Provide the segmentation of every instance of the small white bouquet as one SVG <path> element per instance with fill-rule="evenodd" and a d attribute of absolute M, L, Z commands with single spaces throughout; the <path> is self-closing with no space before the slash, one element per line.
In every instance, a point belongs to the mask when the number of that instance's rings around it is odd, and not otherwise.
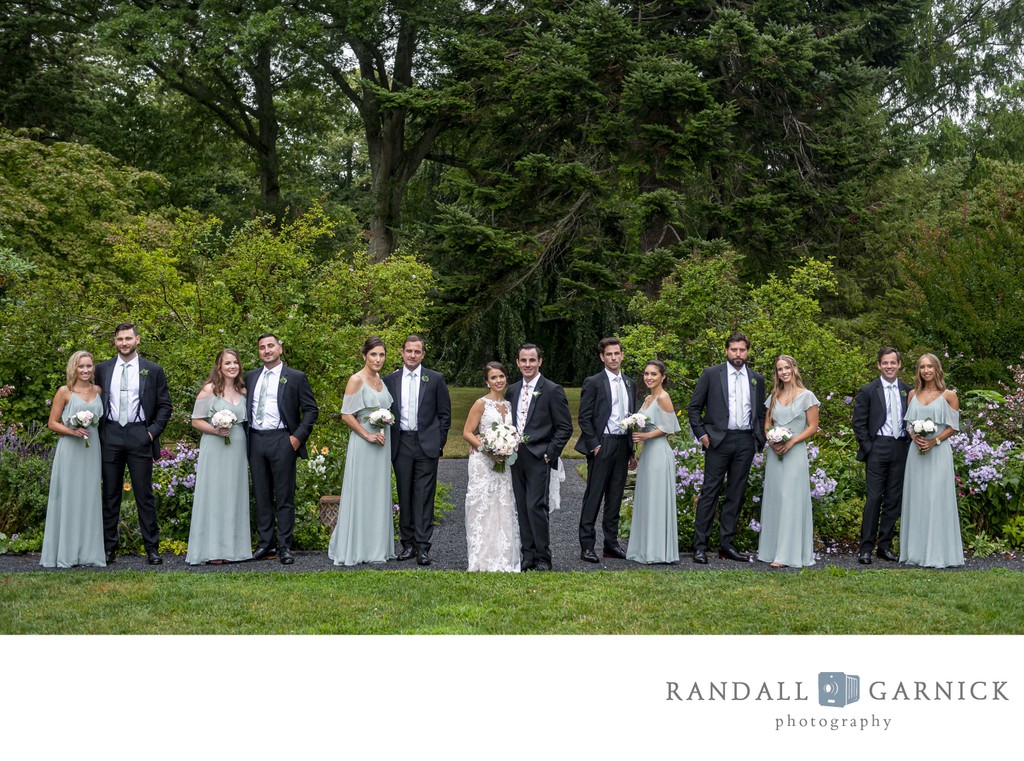
<path fill-rule="evenodd" d="M 626 431 L 643 431 L 649 423 L 649 418 L 642 413 L 638 412 L 628 416 L 620 421 L 619 426 Z"/>
<path fill-rule="evenodd" d="M 220 410 L 213 414 L 210 419 L 210 423 L 214 428 L 223 430 L 224 429 L 230 430 L 237 421 L 236 415 L 231 410 Z M 225 436 L 225 445 L 230 444 L 230 435 Z"/>
<path fill-rule="evenodd" d="M 386 426 L 394 425 L 395 420 L 394 416 L 388 408 L 378 408 L 367 415 L 363 420 L 364 423 L 375 428 L 382 430 Z"/>
<path fill-rule="evenodd" d="M 930 418 L 914 420 L 910 424 L 911 430 L 918 436 L 925 436 L 933 434 L 937 431 L 937 427 L 934 421 Z M 918 448 L 919 454 L 923 455 L 927 452 Z"/>
<path fill-rule="evenodd" d="M 69 417 L 65 423 L 70 427 L 76 429 L 86 429 L 97 424 L 94 413 L 88 410 L 82 410 Z M 91 447 L 88 434 L 84 438 L 86 447 Z"/>
<path fill-rule="evenodd" d="M 790 440 L 793 436 L 792 431 L 787 428 L 779 426 L 774 426 L 766 434 L 766 440 L 771 445 L 782 444 Z M 777 453 L 777 456 L 780 461 L 783 459 L 783 455 Z"/>
<path fill-rule="evenodd" d="M 519 446 L 525 439 L 515 427 L 509 424 L 494 422 L 490 427 L 482 429 L 480 436 L 483 450 L 492 456 L 494 461 L 493 468 L 495 472 L 504 472 L 506 465 L 514 463 L 517 457 L 517 451 Z"/>

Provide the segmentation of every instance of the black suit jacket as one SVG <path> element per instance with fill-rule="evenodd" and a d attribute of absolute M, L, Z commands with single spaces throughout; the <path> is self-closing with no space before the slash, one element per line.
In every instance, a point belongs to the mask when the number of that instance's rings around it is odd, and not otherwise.
<path fill-rule="evenodd" d="M 876 379 L 860 388 L 855 400 L 852 424 L 854 434 L 858 442 L 858 451 L 855 458 L 859 461 L 865 461 L 872 448 L 879 429 L 884 425 L 887 415 L 887 403 L 881 377 Z M 901 402 L 901 425 L 908 406 L 907 396 L 912 387 L 897 379 Z"/>
<path fill-rule="evenodd" d="M 557 469 L 559 457 L 572 435 L 573 426 L 566 396 L 562 387 L 541 375 L 540 379 L 533 392 L 535 396 L 531 402 L 523 432 L 527 439 L 524 446 L 536 457 L 541 460 L 547 454 L 549 467 Z M 517 420 L 519 399 L 523 384 L 522 379 L 512 385 L 505 396 L 510 402 L 513 421 Z"/>
<path fill-rule="evenodd" d="M 605 428 L 612 409 L 612 393 L 611 382 L 606 371 L 602 371 L 585 379 L 581 389 L 579 413 L 577 421 L 580 429 L 580 436 L 575 446 L 576 451 L 589 456 L 601 444 Z M 626 389 L 628 414 L 634 413 L 637 408 L 635 384 L 623 373 L 621 377 Z"/>
<path fill-rule="evenodd" d="M 728 429 L 729 417 L 729 406 L 728 371 L 731 365 L 724 363 L 704 370 L 696 385 L 693 395 L 687 409 L 689 422 L 694 435 L 698 439 L 708 434 L 711 448 L 717 446 L 724 438 Z M 764 427 L 766 412 L 765 403 L 765 382 L 763 377 L 746 365 L 750 386 L 750 394 L 752 429 L 757 449 L 761 449 L 765 443 L 765 434 Z"/>
<path fill-rule="evenodd" d="M 420 386 L 417 411 L 417 428 L 421 448 L 429 457 L 438 458 L 442 456 L 451 423 L 451 410 L 450 397 L 443 374 L 420 365 L 419 369 L 420 375 Z M 399 449 L 400 414 L 402 405 L 403 377 L 406 370 L 404 366 L 383 378 L 393 400 L 391 410 L 396 422 L 391 439 L 391 450 L 392 460 L 397 457 Z"/>
<path fill-rule="evenodd" d="M 306 444 L 319 413 L 319 409 L 305 373 L 286 366 L 282 366 L 277 400 L 280 417 L 290 435 L 294 436 L 302 442 L 297 452 L 302 459 L 308 457 Z M 258 401 L 256 391 L 260 375 L 263 371 L 262 367 L 246 373 L 245 381 L 247 389 L 248 409 L 248 421 L 253 421 Z"/>
<path fill-rule="evenodd" d="M 172 413 L 172 404 L 163 367 L 139 357 L 139 404 L 136 410 L 129 411 L 129 422 L 143 422 L 152 437 L 152 459 L 160 459 L 160 446 L 159 437 L 169 421 Z M 101 425 L 105 425 L 109 420 L 111 392 L 110 384 L 114 367 L 119 359 L 116 357 L 97 364 L 95 371 L 96 383 L 103 391 L 104 410 Z M 144 422 L 139 414 L 140 408 L 145 418 Z"/>

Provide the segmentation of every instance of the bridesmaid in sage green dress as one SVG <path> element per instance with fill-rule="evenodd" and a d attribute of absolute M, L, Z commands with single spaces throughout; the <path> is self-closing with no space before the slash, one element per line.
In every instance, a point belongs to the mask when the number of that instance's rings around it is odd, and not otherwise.
<path fill-rule="evenodd" d="M 61 387 L 54 396 L 47 426 L 60 436 L 56 448 L 51 473 L 43 543 L 40 564 L 45 567 L 68 568 L 81 565 L 106 566 L 102 524 L 101 463 L 101 446 L 96 427 L 103 412 L 101 390 L 94 382 L 94 359 L 87 351 L 77 351 L 71 355 L 66 367 L 66 385 Z M 91 418 L 87 427 L 71 420 L 81 413 L 81 418 Z"/>
<path fill-rule="evenodd" d="M 785 442 L 770 445 L 772 452 L 766 453 L 765 472 L 761 512 L 761 523 L 757 559 L 769 563 L 773 568 L 810 566 L 814 564 L 813 525 L 807 442 L 818 430 L 820 400 L 803 386 L 796 360 L 788 355 L 780 355 L 775 362 L 772 396 L 766 401 L 768 412 L 765 421 L 765 433 L 776 427 L 788 429 L 793 436 Z"/>
<path fill-rule="evenodd" d="M 199 454 L 186 562 L 191 565 L 224 563 L 251 559 L 249 483 L 245 426 L 247 410 L 246 394 L 240 358 L 236 350 L 225 348 L 218 353 L 214 368 L 197 397 L 192 414 L 192 426 L 202 433 Z M 214 415 L 222 410 L 235 414 L 235 422 L 227 427 L 217 428 L 211 422 Z"/>
<path fill-rule="evenodd" d="M 667 374 L 665 365 L 656 359 L 646 363 L 642 380 L 651 393 L 639 411 L 650 420 L 643 431 L 633 432 L 632 437 L 634 444 L 643 442 L 643 449 L 639 457 L 633 503 L 631 526 L 626 555 L 627 559 L 646 564 L 675 563 L 679 561 L 675 474 L 676 470 L 673 450 L 666 436 L 679 432 L 680 428 L 671 400 L 664 389 Z"/>
<path fill-rule="evenodd" d="M 381 563 L 395 558 L 392 507 L 390 425 L 374 426 L 368 422 L 368 416 L 378 409 L 389 410 L 393 401 L 380 376 L 386 355 L 385 343 L 378 337 L 370 337 L 363 346 L 364 367 L 350 378 L 346 386 L 342 409 L 342 419 L 351 429 L 346 458 L 337 522 L 330 541 L 328 555 L 335 565 L 353 565 L 370 562 Z"/>
<path fill-rule="evenodd" d="M 965 565 L 957 502 L 953 456 L 950 445 L 944 442 L 959 429 L 959 402 L 955 392 L 946 388 L 941 363 L 934 354 L 924 354 L 917 362 L 915 389 L 910 392 L 905 420 L 914 445 L 907 457 L 904 481 L 900 535 L 900 562 L 910 565 L 940 568 Z M 913 422 L 930 420 L 935 424 L 935 432 L 920 434 L 913 431 Z"/>

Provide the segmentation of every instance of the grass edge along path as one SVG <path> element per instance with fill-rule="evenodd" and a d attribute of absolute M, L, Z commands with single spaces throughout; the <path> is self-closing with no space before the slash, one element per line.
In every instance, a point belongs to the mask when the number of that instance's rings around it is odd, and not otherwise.
<path fill-rule="evenodd" d="M 207 574 L 123 572 L 116 575 L 23 573 L 0 576 L 0 633 L 19 634 L 572 634 L 1024 634 L 1024 574 L 1000 569 L 974 573 L 931 571 L 851 571 L 831 570 L 781 575 L 741 571 L 672 574 L 644 571 L 631 573 L 473 574 L 462 572 L 417 573 L 413 571 L 290 574 L 270 573 Z"/>

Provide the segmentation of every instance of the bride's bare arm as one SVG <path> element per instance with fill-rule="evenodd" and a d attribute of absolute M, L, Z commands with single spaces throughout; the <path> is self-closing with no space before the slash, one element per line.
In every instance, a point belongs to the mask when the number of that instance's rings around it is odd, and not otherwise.
<path fill-rule="evenodd" d="M 481 448 L 482 443 L 477 433 L 484 408 L 484 403 L 482 399 L 477 399 L 469 411 L 463 431 L 463 438 L 475 449 Z"/>

